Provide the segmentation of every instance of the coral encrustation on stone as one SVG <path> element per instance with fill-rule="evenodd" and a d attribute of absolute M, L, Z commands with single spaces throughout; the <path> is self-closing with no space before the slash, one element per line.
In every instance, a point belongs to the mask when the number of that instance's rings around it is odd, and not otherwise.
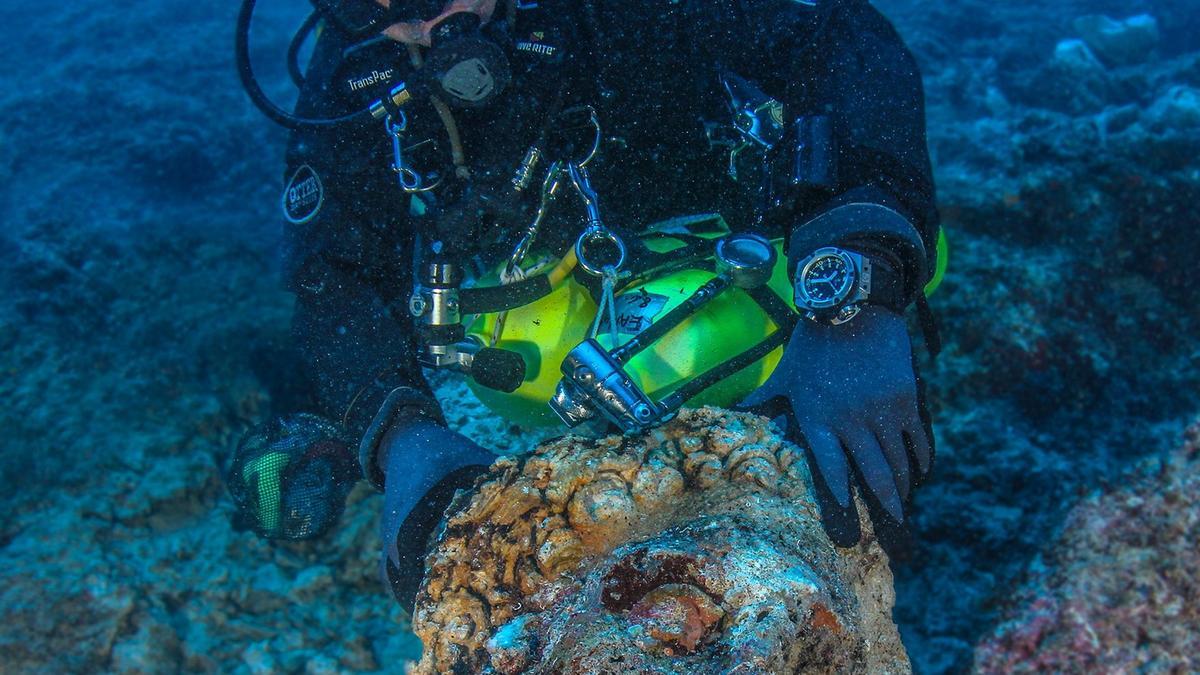
<path fill-rule="evenodd" d="M 862 542 L 848 550 L 835 547 L 822 530 L 803 451 L 786 442 L 765 418 L 705 408 L 682 411 L 674 421 L 645 435 L 588 439 L 572 436 L 545 443 L 526 458 L 500 458 L 470 492 L 459 493 L 427 559 L 427 576 L 417 599 L 413 627 L 426 645 L 418 672 L 724 673 L 729 672 L 911 672 L 891 615 L 894 598 L 888 561 L 864 520 Z"/>

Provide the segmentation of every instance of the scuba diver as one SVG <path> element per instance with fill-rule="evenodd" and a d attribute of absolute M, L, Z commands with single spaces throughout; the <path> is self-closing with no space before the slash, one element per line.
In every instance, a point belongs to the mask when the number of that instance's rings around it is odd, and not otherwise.
<path fill-rule="evenodd" d="M 878 521 L 901 524 L 913 489 L 931 470 L 932 438 L 905 314 L 912 305 L 932 353 L 937 341 L 924 293 L 941 261 L 920 76 L 913 58 L 889 22 L 865 0 L 758 0 L 751 2 L 540 0 L 319 0 L 291 45 L 288 65 L 302 93 L 293 113 L 268 100 L 250 68 L 248 37 L 255 1 L 243 0 L 237 42 L 240 74 L 252 99 L 268 117 L 291 130 L 283 195 L 285 280 L 296 299 L 293 330 L 305 367 L 316 384 L 323 414 L 286 417 L 250 435 L 236 453 L 229 484 L 245 521 L 264 537 L 306 538 L 327 530 L 359 475 L 385 493 L 382 529 L 384 574 L 395 596 L 410 607 L 421 577 L 426 543 L 455 490 L 469 486 L 496 456 L 449 428 L 422 368 L 463 372 L 484 404 L 514 422 L 637 432 L 664 422 L 684 403 L 738 406 L 781 422 L 789 438 L 806 450 L 827 529 L 840 546 L 860 538 L 853 484 Z M 316 36 L 308 68 L 297 63 L 303 45 Z"/>

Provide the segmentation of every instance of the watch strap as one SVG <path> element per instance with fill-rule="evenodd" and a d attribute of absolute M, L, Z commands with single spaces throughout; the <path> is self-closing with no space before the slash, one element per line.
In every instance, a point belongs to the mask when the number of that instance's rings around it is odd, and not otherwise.
<path fill-rule="evenodd" d="M 890 262 L 878 256 L 860 254 L 865 259 L 870 260 L 871 270 L 870 290 L 867 299 L 867 303 L 882 306 L 897 312 L 903 312 L 907 304 L 907 293 L 904 283 L 904 277 Z"/>

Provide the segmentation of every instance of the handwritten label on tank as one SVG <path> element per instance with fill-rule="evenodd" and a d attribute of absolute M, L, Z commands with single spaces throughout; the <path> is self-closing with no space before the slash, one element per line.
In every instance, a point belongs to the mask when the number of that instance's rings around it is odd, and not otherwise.
<path fill-rule="evenodd" d="M 652 324 L 654 319 L 666 305 L 668 298 L 664 295 L 649 293 L 643 289 L 623 294 L 615 299 L 615 310 L 618 334 L 636 335 Z M 603 317 L 601 324 L 601 332 L 610 332 L 608 317 Z"/>

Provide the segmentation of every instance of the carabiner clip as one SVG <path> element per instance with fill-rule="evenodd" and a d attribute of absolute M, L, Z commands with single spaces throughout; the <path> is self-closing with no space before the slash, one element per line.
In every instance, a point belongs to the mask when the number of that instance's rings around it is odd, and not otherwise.
<path fill-rule="evenodd" d="M 399 109 L 396 113 L 399 119 L 395 121 L 390 114 L 385 118 L 385 128 L 392 141 L 393 156 L 392 171 L 397 175 L 398 183 L 402 191 L 408 193 L 425 192 L 436 188 L 440 181 L 431 186 L 424 186 L 422 176 L 404 161 L 402 138 L 408 122 L 406 115 Z"/>
<path fill-rule="evenodd" d="M 402 110 L 397 110 L 396 113 L 400 119 L 396 122 L 391 114 L 387 115 L 384 121 L 386 131 L 393 139 L 397 139 L 407 128 L 407 118 L 405 114 Z"/>
<path fill-rule="evenodd" d="M 586 154 L 581 160 L 569 160 L 581 167 L 587 166 L 597 154 L 602 140 L 602 130 L 596 110 L 591 105 L 579 105 L 564 110 L 555 117 L 559 120 L 570 121 L 565 119 L 569 116 L 573 116 L 582 113 L 585 118 L 580 125 L 565 124 L 559 129 L 575 129 L 589 126 L 593 128 L 594 132 L 592 143 Z"/>
<path fill-rule="evenodd" d="M 625 245 L 621 238 L 603 224 L 598 197 L 592 186 L 586 170 L 578 164 L 572 162 L 567 165 L 567 171 L 573 186 L 583 202 L 587 213 L 588 224 L 577 240 L 575 250 L 579 266 L 585 271 L 594 276 L 601 276 L 605 267 L 611 266 L 615 272 L 620 272 L 626 260 L 627 252 Z M 592 243 L 608 242 L 616 248 L 618 256 L 615 262 L 598 265 L 588 260 L 587 247 Z"/>

